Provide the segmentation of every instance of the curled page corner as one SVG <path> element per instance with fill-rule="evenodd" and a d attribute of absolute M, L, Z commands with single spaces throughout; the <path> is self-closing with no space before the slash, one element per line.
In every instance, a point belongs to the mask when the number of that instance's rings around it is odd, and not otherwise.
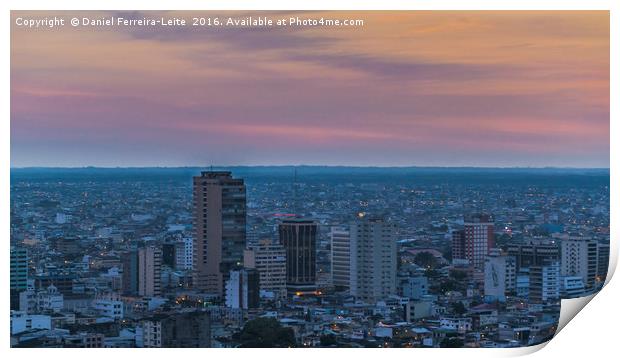
<path fill-rule="evenodd" d="M 543 349 L 550 341 L 551 340 L 535 345 L 522 347 L 507 349 L 505 354 L 501 354 L 510 357 L 520 357 L 528 355 L 533 354 Z"/>
<path fill-rule="evenodd" d="M 554 338 L 598 293 L 595 293 L 591 295 L 582 297 L 569 299 L 562 299 L 561 304 L 561 310 L 557 328 L 554 334 Z M 508 350 L 507 356 L 523 356 L 535 353 L 543 349 L 552 340 L 549 340 L 536 345 L 516 348 Z"/>
<path fill-rule="evenodd" d="M 588 296 L 569 299 L 562 299 L 561 304 L 560 315 L 557 328 L 554 337 L 599 293 L 603 291 L 606 285 L 607 286 L 614 275 L 618 261 L 618 244 L 614 240 L 610 240 L 610 250 L 608 270 L 604 284 L 598 291 Z"/>
<path fill-rule="evenodd" d="M 585 307 L 598 293 L 595 293 L 588 296 L 581 297 L 568 299 L 562 299 L 561 304 L 560 315 L 557 328 L 554 337 Z"/>
<path fill-rule="evenodd" d="M 617 247 L 612 240 L 610 243 L 610 257 L 608 271 L 604 285 L 596 292 L 590 295 L 582 297 L 567 299 L 562 299 L 561 304 L 560 315 L 557 328 L 554 337 L 600 292 L 605 288 L 610 281 L 616 269 L 618 256 Z"/>

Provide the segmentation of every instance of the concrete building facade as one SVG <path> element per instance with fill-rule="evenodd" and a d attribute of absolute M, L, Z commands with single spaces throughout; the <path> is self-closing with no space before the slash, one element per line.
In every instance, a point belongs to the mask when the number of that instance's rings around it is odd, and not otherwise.
<path fill-rule="evenodd" d="M 230 171 L 205 171 L 199 176 L 193 177 L 193 218 L 194 236 L 193 251 L 194 287 L 208 293 L 222 297 L 224 293 L 224 281 L 228 278 L 228 274 L 232 269 L 241 267 L 246 239 L 246 187 L 242 179 L 233 178 Z"/>
<path fill-rule="evenodd" d="M 351 249 L 350 291 L 353 296 L 365 302 L 372 303 L 396 293 L 397 255 L 395 226 L 382 218 L 360 214 L 350 227 Z"/>

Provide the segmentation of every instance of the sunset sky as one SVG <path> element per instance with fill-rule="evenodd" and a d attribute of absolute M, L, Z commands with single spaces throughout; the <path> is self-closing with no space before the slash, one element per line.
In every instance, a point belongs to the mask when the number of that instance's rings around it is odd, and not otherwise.
<path fill-rule="evenodd" d="M 30 30 L 16 27 L 14 19 L 20 16 L 84 16 L 74 12 L 13 12 L 11 43 L 11 166 L 150 166 L 294 164 L 407 166 L 503 166 L 609 167 L 609 12 L 570 11 L 524 12 L 471 11 L 467 12 L 410 12 L 313 12 L 296 14 L 303 17 L 360 18 L 366 22 L 363 28 L 176 28 L 71 28 Z M 145 13 L 149 16 L 285 16 L 290 14 L 222 12 Z M 105 13 L 88 13 L 97 18 Z"/>

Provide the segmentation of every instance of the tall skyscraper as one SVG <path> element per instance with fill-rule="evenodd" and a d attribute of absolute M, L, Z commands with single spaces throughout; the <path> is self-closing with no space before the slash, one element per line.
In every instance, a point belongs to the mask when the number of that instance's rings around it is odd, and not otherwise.
<path fill-rule="evenodd" d="M 344 227 L 332 227 L 330 232 L 331 246 L 331 268 L 332 284 L 337 288 L 344 289 L 348 289 L 350 284 L 351 253 L 350 240 L 350 233 L 348 228 Z"/>
<path fill-rule="evenodd" d="M 28 272 L 28 250 L 24 248 L 14 247 L 10 247 L 10 303 L 11 309 L 19 309 L 19 300 L 20 292 L 27 290 Z"/>
<path fill-rule="evenodd" d="M 287 263 L 286 275 L 287 279 L 287 290 L 291 293 L 310 293 L 316 291 L 316 249 L 318 229 L 318 223 L 312 220 L 296 218 L 285 220 L 279 224 L 279 238 L 286 251 Z"/>
<path fill-rule="evenodd" d="M 139 279 L 138 264 L 138 249 L 131 249 L 131 250 L 122 254 L 121 259 L 122 264 L 123 268 L 122 279 L 122 291 L 123 295 L 132 296 L 138 296 L 138 283 Z"/>
<path fill-rule="evenodd" d="M 460 260 L 468 260 L 470 264 L 479 269 L 484 269 L 485 259 L 489 252 L 494 246 L 494 223 L 491 216 L 484 214 L 477 214 L 465 217 L 463 230 L 453 232 L 452 243 L 452 253 L 453 259 Z"/>
<path fill-rule="evenodd" d="M 161 276 L 162 252 L 159 248 L 149 246 L 138 249 L 138 295 L 143 296 L 157 296 L 161 294 Z"/>
<path fill-rule="evenodd" d="M 596 284 L 596 277 L 598 265 L 598 244 L 595 240 L 584 238 L 570 238 L 561 240 L 561 276 L 578 276 L 582 277 L 584 283 L 587 291 L 593 289 Z"/>
<path fill-rule="evenodd" d="M 243 179 L 234 179 L 230 171 L 206 171 L 193 178 L 194 256 L 194 287 L 209 293 L 224 297 L 223 284 L 232 269 L 241 267 L 246 238 L 246 189 Z"/>
<path fill-rule="evenodd" d="M 351 294 L 357 298 L 369 303 L 373 303 L 392 294 L 396 293 L 397 255 L 395 226 L 381 218 L 368 216 L 361 213 L 350 227 L 351 256 L 350 289 Z"/>
<path fill-rule="evenodd" d="M 250 246 L 244 253 L 244 267 L 257 269 L 260 276 L 260 291 L 273 296 L 274 299 L 281 299 L 286 297 L 286 252 L 284 246 L 267 239 L 262 239 L 255 245 Z"/>

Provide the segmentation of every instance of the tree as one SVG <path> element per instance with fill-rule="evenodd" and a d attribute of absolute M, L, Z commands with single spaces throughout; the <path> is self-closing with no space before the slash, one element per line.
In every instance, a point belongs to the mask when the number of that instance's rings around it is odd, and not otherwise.
<path fill-rule="evenodd" d="M 292 328 L 284 327 L 274 318 L 269 318 L 261 317 L 247 322 L 238 336 L 240 341 L 240 347 L 249 348 L 269 348 L 292 347 L 296 345 L 294 332 Z"/>
<path fill-rule="evenodd" d="M 442 348 L 461 348 L 465 345 L 464 344 L 463 340 L 459 338 L 449 338 L 447 337 L 441 341 L 440 346 Z"/>
<path fill-rule="evenodd" d="M 467 312 L 467 310 L 465 306 L 462 302 L 458 301 L 460 302 L 455 302 L 451 304 L 452 311 L 456 314 L 458 315 L 462 315 Z"/>
<path fill-rule="evenodd" d="M 321 346 L 327 347 L 330 346 L 335 345 L 337 344 L 337 340 L 334 334 L 328 334 L 326 335 L 321 335 L 320 338 L 320 342 Z"/>
<path fill-rule="evenodd" d="M 466 272 L 459 270 L 451 270 L 449 274 L 450 277 L 455 280 L 460 281 L 465 280 L 467 277 L 468 276 Z"/>
<path fill-rule="evenodd" d="M 425 268 L 429 269 L 433 269 L 437 267 L 438 265 L 438 261 L 436 257 L 430 253 L 428 252 L 419 252 L 414 258 L 414 263 L 419 266 Z"/>
<path fill-rule="evenodd" d="M 376 322 L 379 321 L 383 320 L 385 318 L 380 314 L 375 314 L 371 316 L 370 315 L 370 319 Z"/>
<path fill-rule="evenodd" d="M 459 286 L 457 281 L 452 279 L 448 279 L 443 281 L 442 281 L 439 287 L 439 291 L 443 294 L 450 291 L 454 291 L 458 290 Z"/>
<path fill-rule="evenodd" d="M 438 271 L 433 269 L 429 269 L 424 272 L 424 275 L 430 279 L 437 279 L 441 278 L 441 273 Z"/>

